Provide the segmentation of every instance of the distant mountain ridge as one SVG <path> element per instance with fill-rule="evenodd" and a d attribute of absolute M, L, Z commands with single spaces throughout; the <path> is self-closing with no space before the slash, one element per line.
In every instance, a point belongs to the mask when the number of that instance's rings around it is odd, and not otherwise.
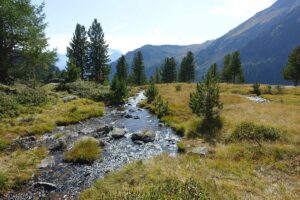
<path fill-rule="evenodd" d="M 195 55 L 197 67 L 197 78 L 200 79 L 206 72 L 209 66 L 213 63 L 218 63 L 221 71 L 223 59 L 225 55 L 234 51 L 240 51 L 245 73 L 246 82 L 251 83 L 256 82 L 276 84 L 283 83 L 287 83 L 283 80 L 282 71 L 287 61 L 288 56 L 294 48 L 300 45 L 300 0 L 277 0 L 272 6 L 258 13 L 237 27 L 233 29 L 218 39 L 199 44 L 183 46 L 175 45 L 163 45 L 159 46 L 147 45 L 126 54 L 127 64 L 131 64 L 134 52 L 139 51 L 143 52 L 146 68 L 146 72 L 148 77 L 152 74 L 155 68 L 160 66 L 166 56 L 174 56 L 178 62 L 188 51 L 192 51 Z M 112 73 L 115 73 L 115 61 L 112 65 Z"/>

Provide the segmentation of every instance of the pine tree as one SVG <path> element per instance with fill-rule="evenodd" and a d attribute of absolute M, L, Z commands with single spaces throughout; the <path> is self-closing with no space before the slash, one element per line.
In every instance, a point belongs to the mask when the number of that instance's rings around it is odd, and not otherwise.
<path fill-rule="evenodd" d="M 43 11 L 44 3 L 39 6 L 31 4 L 31 0 L 7 0 L 1 1 L 0 10 L 0 82 L 8 82 L 10 76 L 14 78 L 19 73 L 21 79 L 27 78 L 28 79 L 39 79 L 39 68 L 43 67 L 43 70 L 54 64 L 56 55 L 55 51 L 48 51 L 48 41 L 45 35 L 45 29 L 47 25 L 44 21 L 45 19 L 45 15 Z"/>
<path fill-rule="evenodd" d="M 224 58 L 224 65 L 222 73 L 222 80 L 226 82 L 229 82 L 231 79 L 231 54 L 227 54 Z"/>
<path fill-rule="evenodd" d="M 79 79 L 80 75 L 80 70 L 76 65 L 76 64 L 75 60 L 71 58 L 69 61 L 68 61 L 66 70 L 65 75 L 66 77 L 65 78 L 66 82 L 74 82 Z"/>
<path fill-rule="evenodd" d="M 88 53 L 88 61 L 91 75 L 97 81 L 99 81 L 103 83 L 107 78 L 108 75 L 110 71 L 110 67 L 108 64 L 109 60 L 108 51 L 108 46 L 104 38 L 104 33 L 102 28 L 99 22 L 95 19 L 92 24 L 88 32 L 89 40 L 90 38 L 90 43 Z"/>
<path fill-rule="evenodd" d="M 126 61 L 126 59 L 124 55 L 123 55 L 118 59 L 116 69 L 116 71 L 117 69 L 116 74 L 120 81 L 121 78 L 122 79 L 126 81 L 127 81 L 128 77 L 128 65 Z"/>
<path fill-rule="evenodd" d="M 144 70 L 144 66 L 143 57 L 142 53 L 139 51 L 134 54 L 134 56 L 132 66 L 132 76 L 131 74 L 132 83 L 135 85 L 142 85 L 146 83 L 146 78 Z"/>
<path fill-rule="evenodd" d="M 187 80 L 186 73 L 187 75 L 186 68 L 186 57 L 184 57 L 181 62 L 179 73 L 179 81 L 182 82 L 186 82 Z"/>
<path fill-rule="evenodd" d="M 167 83 L 169 83 L 176 82 L 177 78 L 176 66 L 176 62 L 174 57 L 167 57 L 162 67 L 162 71 L 161 76 L 162 82 Z"/>
<path fill-rule="evenodd" d="M 77 67 L 79 67 L 81 72 L 80 77 L 81 75 L 81 79 L 84 79 L 85 75 L 85 74 L 87 71 L 87 52 L 88 48 L 87 33 L 84 26 L 77 24 L 76 27 L 75 32 L 73 35 L 73 37 L 70 43 L 70 47 L 67 48 L 67 57 L 74 60 Z"/>
<path fill-rule="evenodd" d="M 155 68 L 155 71 L 153 76 L 155 84 L 156 83 L 160 83 L 161 81 L 161 73 L 159 69 L 157 68 Z"/>
<path fill-rule="evenodd" d="M 288 63 L 285 68 L 283 73 L 285 80 L 293 81 L 295 86 L 298 86 L 298 84 L 300 80 L 300 46 L 296 47 L 289 56 L 288 61 Z"/>
<path fill-rule="evenodd" d="M 232 74 L 232 82 L 235 83 L 240 83 L 244 82 L 243 73 L 242 65 L 241 62 L 240 58 L 240 54 L 237 50 L 235 53 L 234 51 L 231 57 L 231 70 L 230 70 Z"/>
<path fill-rule="evenodd" d="M 179 79 L 180 82 L 191 82 L 195 80 L 195 65 L 194 56 L 192 52 L 190 50 L 184 58 L 183 58 L 180 66 Z"/>
<path fill-rule="evenodd" d="M 126 99 L 126 98 L 128 95 L 127 85 L 126 81 L 122 78 L 123 79 L 119 79 L 117 75 L 115 75 L 112 81 L 111 88 L 110 103 L 117 105 L 125 103 Z"/>
<path fill-rule="evenodd" d="M 199 116 L 203 116 L 205 124 L 201 124 L 207 128 L 212 130 L 207 131 L 211 133 L 216 128 L 214 127 L 210 127 L 214 125 L 214 119 L 215 119 L 219 116 L 219 112 L 222 108 L 222 104 L 220 101 L 220 91 L 219 86 L 216 80 L 213 76 L 208 75 L 202 83 L 197 84 L 197 88 L 195 92 L 191 93 L 190 97 L 190 101 L 189 105 L 193 112 L 194 113 Z"/>
<path fill-rule="evenodd" d="M 219 78 L 219 77 L 217 69 L 217 64 L 215 63 L 211 65 L 206 75 L 206 78 L 211 77 L 215 78 L 217 81 Z"/>

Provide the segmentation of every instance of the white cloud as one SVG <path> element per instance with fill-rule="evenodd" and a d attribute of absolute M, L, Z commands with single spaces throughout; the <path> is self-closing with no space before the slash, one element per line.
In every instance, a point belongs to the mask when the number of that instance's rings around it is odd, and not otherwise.
<path fill-rule="evenodd" d="M 212 8 L 211 13 L 217 15 L 227 16 L 232 17 L 244 19 L 248 18 L 252 16 L 258 12 L 272 5 L 276 0 L 223 0 L 220 6 L 219 6 Z"/>

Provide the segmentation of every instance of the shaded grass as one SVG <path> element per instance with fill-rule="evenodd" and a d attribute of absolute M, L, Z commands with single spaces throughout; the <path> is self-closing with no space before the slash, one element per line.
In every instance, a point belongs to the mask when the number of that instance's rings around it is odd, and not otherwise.
<path fill-rule="evenodd" d="M 95 160 L 99 158 L 101 151 L 97 140 L 93 138 L 89 137 L 83 137 L 75 142 L 74 146 L 69 150 L 64 153 L 64 160 L 68 162 L 79 163 L 91 163 L 95 161 Z"/>

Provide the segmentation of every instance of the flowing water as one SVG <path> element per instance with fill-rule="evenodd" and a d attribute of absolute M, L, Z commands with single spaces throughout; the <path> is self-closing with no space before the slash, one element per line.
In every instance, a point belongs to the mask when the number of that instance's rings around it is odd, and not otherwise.
<path fill-rule="evenodd" d="M 145 98 L 143 92 L 139 92 L 136 97 L 131 97 L 126 105 L 119 107 L 108 107 L 103 117 L 91 119 L 77 124 L 63 127 L 58 127 L 51 133 L 45 135 L 42 140 L 38 142 L 35 146 L 50 146 L 58 140 L 53 136 L 58 133 L 63 133 L 67 144 L 67 148 L 70 148 L 75 141 L 80 138 L 86 136 L 94 136 L 97 128 L 102 125 L 107 125 L 116 128 L 121 128 L 126 130 L 125 138 L 115 139 L 104 135 L 96 138 L 105 142 L 106 144 L 103 150 L 101 158 L 97 160 L 91 165 L 65 163 L 63 160 L 63 151 L 59 151 L 51 152 L 49 156 L 52 160 L 51 164 L 47 167 L 39 170 L 39 173 L 35 175 L 29 183 L 25 185 L 23 191 L 13 192 L 4 198 L 11 199 L 75 199 L 79 192 L 91 186 L 95 180 L 102 178 L 110 172 L 119 169 L 126 164 L 138 160 L 144 160 L 164 152 L 175 155 L 177 150 L 176 144 L 180 138 L 176 135 L 172 129 L 161 124 L 157 118 L 146 110 L 138 107 L 138 103 Z M 145 143 L 135 144 L 131 139 L 131 135 L 135 132 L 141 131 L 146 129 L 154 131 L 156 135 L 155 141 L 150 143 Z M 47 182 L 55 185 L 55 189 L 48 190 L 43 187 L 35 187 L 37 182 Z"/>

